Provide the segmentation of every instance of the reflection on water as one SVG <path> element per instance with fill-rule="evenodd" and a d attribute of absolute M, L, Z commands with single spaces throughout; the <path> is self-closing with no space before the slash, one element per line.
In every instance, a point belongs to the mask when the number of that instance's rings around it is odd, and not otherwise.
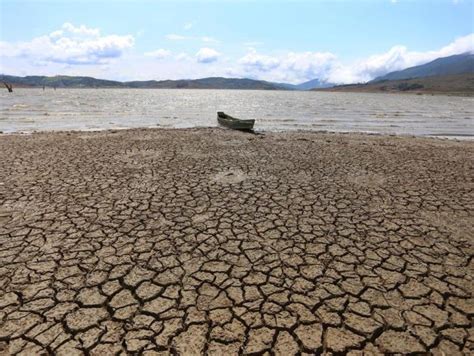
<path fill-rule="evenodd" d="M 256 130 L 317 130 L 361 132 L 458 137 L 474 136 L 474 98 L 440 96 L 389 94 L 270 91 L 147 89 L 61 89 L 55 90 L 27 89 L 17 89 L 12 93 L 0 91 L 0 131 L 6 132 L 44 130 L 83 130 L 140 127 L 176 127 L 217 126 L 216 111 L 224 111 L 235 116 L 245 118 L 256 118 Z"/>

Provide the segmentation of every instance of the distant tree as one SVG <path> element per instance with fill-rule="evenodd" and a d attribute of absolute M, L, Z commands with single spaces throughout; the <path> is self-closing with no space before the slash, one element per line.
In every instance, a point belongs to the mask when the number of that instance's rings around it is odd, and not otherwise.
<path fill-rule="evenodd" d="M 3 83 L 7 89 L 9 93 L 10 92 L 13 92 L 13 89 L 12 84 L 11 84 L 4 82 Z"/>

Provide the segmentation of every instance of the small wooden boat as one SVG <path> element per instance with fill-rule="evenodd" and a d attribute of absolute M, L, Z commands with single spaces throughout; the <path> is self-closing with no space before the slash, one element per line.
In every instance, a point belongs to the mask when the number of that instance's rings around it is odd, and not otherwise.
<path fill-rule="evenodd" d="M 232 129 L 246 131 L 252 131 L 255 121 L 254 119 L 243 120 L 235 118 L 222 112 L 217 112 L 217 119 L 219 124 L 225 127 Z"/>

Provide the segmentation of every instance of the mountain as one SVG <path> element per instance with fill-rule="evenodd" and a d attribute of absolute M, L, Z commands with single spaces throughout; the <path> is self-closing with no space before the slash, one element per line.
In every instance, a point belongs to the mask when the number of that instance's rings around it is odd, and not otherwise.
<path fill-rule="evenodd" d="M 0 82 L 12 83 L 14 87 L 40 87 L 44 86 L 51 87 L 76 88 L 178 88 L 201 89 L 232 89 L 277 90 L 283 90 L 284 88 L 273 83 L 262 81 L 249 79 L 231 78 L 214 77 L 191 80 L 135 81 L 123 82 L 98 79 L 90 77 L 76 76 L 29 76 L 23 77 L 4 75 L 0 75 Z"/>
<path fill-rule="evenodd" d="M 255 90 L 309 90 L 315 88 L 325 88 L 333 86 L 334 84 L 324 82 L 317 79 L 311 80 L 297 85 L 285 83 L 279 83 L 243 78 L 233 78 L 213 77 L 197 79 L 169 80 L 155 81 L 157 80 L 119 82 L 119 81 L 106 80 L 83 76 L 30 76 L 20 77 L 0 74 L 0 82 L 5 82 L 10 83 L 17 87 L 41 87 L 78 88 L 121 88 L 178 89 L 224 89 Z"/>
<path fill-rule="evenodd" d="M 31 76 L 21 77 L 5 75 L 0 75 L 0 82 L 7 82 L 12 84 L 15 86 L 38 87 L 46 86 L 49 87 L 123 87 L 122 83 L 114 81 L 98 79 L 90 77 L 68 76 L 55 76 L 51 77 L 43 76 Z"/>
<path fill-rule="evenodd" d="M 317 88 L 328 88 L 333 86 L 336 84 L 321 81 L 318 79 L 314 79 L 300 84 L 295 84 L 281 83 L 275 82 L 271 84 L 273 84 L 289 90 L 309 90 Z"/>
<path fill-rule="evenodd" d="M 374 83 L 389 80 L 398 80 L 436 76 L 444 76 L 468 73 L 474 73 L 474 54 L 470 53 L 466 53 L 457 55 L 440 58 L 425 64 L 390 73 L 376 78 L 368 83 Z"/>
<path fill-rule="evenodd" d="M 317 88 L 326 88 L 334 86 L 335 84 L 330 83 L 321 81 L 318 79 L 314 79 L 300 84 L 296 86 L 299 90 L 309 90 Z"/>
<path fill-rule="evenodd" d="M 409 79 L 397 80 L 386 80 L 361 84 L 342 85 L 324 89 L 315 89 L 315 90 L 339 92 L 356 92 L 379 93 L 398 93 L 435 94 L 457 95 L 466 96 L 474 96 L 474 73 L 466 73 L 461 74 L 442 76 L 433 76 Z"/>
<path fill-rule="evenodd" d="M 282 88 L 272 83 L 257 80 L 247 79 L 215 77 L 206 78 L 191 80 L 184 80 L 144 81 L 140 81 L 124 82 L 125 87 L 136 88 L 177 88 L 181 89 L 185 88 L 190 89 L 243 89 L 266 90 L 281 90 Z"/>

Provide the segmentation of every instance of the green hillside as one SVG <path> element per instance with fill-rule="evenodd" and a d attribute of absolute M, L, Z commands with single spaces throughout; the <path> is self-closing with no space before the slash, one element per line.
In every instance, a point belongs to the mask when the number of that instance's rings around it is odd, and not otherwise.
<path fill-rule="evenodd" d="M 314 89 L 318 90 L 339 92 L 362 92 L 399 93 L 443 94 L 469 96 L 474 96 L 474 73 L 445 76 L 436 76 L 403 80 L 385 80 L 377 82 L 371 82 L 364 84 L 342 85 L 326 89 Z"/>
<path fill-rule="evenodd" d="M 399 80 L 425 77 L 440 76 L 447 76 L 468 73 L 474 73 L 474 54 L 466 53 L 464 54 L 454 55 L 452 56 L 440 58 L 425 64 L 404 69 L 404 70 L 392 72 L 371 81 L 372 82 L 380 82 L 386 80 Z"/>
<path fill-rule="evenodd" d="M 276 84 L 263 81 L 248 79 L 215 77 L 191 80 L 138 81 L 122 82 L 98 79 L 90 77 L 76 76 L 31 76 L 21 77 L 5 75 L 0 75 L 0 82 L 12 83 L 14 87 L 40 87 L 77 88 L 144 88 L 181 89 L 185 88 L 190 89 L 239 89 L 243 90 L 247 89 L 262 90 L 284 90 L 285 88 Z"/>

